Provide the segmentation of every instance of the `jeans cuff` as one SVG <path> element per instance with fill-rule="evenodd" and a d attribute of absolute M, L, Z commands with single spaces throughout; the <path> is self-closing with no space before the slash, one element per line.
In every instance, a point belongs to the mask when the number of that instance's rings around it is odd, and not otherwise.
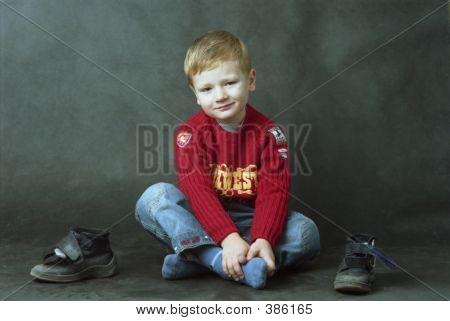
<path fill-rule="evenodd" d="M 211 245 L 218 246 L 211 237 L 203 231 L 199 230 L 200 231 L 192 231 L 178 235 L 172 239 L 172 245 L 174 252 L 178 255 L 185 250 L 195 248 L 206 245 Z"/>

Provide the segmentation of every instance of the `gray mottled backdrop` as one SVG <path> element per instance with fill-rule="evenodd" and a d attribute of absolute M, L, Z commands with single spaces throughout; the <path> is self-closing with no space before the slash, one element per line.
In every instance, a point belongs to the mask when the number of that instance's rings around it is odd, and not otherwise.
<path fill-rule="evenodd" d="M 248 45 L 257 73 L 257 88 L 249 101 L 261 111 L 292 130 L 289 135 L 293 167 L 291 208 L 302 211 L 317 221 L 324 242 L 342 241 L 345 235 L 328 220 L 348 230 L 375 233 L 382 243 L 415 242 L 448 242 L 450 233 L 449 211 L 450 207 L 449 88 L 448 8 L 444 7 L 409 29 L 415 23 L 441 5 L 444 1 L 396 1 L 384 0 L 362 1 L 154 1 L 110 1 L 2 0 L 0 4 L 1 76 L 0 146 L 1 240 L 59 239 L 71 225 L 106 227 L 112 225 L 125 236 L 134 237 L 139 229 L 131 214 L 136 200 L 147 186 L 158 181 L 174 182 L 171 136 L 165 133 L 199 109 L 184 79 L 183 62 L 186 50 L 195 38 L 212 28 L 232 31 Z M 152 141 L 158 149 L 146 149 Z"/>

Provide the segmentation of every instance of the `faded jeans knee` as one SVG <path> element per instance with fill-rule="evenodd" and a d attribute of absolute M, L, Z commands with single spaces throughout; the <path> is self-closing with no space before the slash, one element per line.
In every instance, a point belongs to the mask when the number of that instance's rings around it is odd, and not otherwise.
<path fill-rule="evenodd" d="M 161 228 L 154 216 L 160 205 L 166 198 L 165 195 L 173 189 L 176 188 L 174 185 L 167 183 L 163 182 L 159 182 L 154 184 L 147 188 L 137 201 L 135 209 L 135 217 L 138 222 L 148 231 L 156 236 L 161 239 L 167 240 L 167 236 Z"/>
<path fill-rule="evenodd" d="M 277 269 L 286 269 L 296 268 L 304 264 L 309 262 L 319 254 L 320 250 L 320 238 L 318 229 L 314 221 L 300 213 L 296 212 L 290 212 L 288 218 L 285 229 L 275 250 L 275 254 L 277 259 Z"/>
<path fill-rule="evenodd" d="M 309 218 L 305 217 L 305 219 L 301 227 L 301 232 L 300 232 L 303 244 L 304 251 L 304 256 L 311 260 L 318 256 L 320 252 L 320 236 L 318 228 L 314 221 Z"/>

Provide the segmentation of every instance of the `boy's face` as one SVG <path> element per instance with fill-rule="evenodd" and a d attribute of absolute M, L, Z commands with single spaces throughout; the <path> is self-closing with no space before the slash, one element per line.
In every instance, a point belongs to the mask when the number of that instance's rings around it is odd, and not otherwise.
<path fill-rule="evenodd" d="M 237 63 L 230 61 L 221 63 L 218 67 L 213 69 L 204 71 L 193 76 L 192 80 L 193 86 L 193 90 L 197 98 L 197 102 L 208 116 L 215 118 L 220 123 L 239 123 L 244 119 L 246 111 L 246 105 L 248 101 L 249 91 L 255 91 L 256 73 L 253 68 L 247 76 L 242 72 Z"/>

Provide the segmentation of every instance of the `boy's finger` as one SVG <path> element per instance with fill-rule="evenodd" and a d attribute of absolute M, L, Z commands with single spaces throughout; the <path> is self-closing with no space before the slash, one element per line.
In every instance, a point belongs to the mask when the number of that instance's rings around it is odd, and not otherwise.
<path fill-rule="evenodd" d="M 235 261 L 233 266 L 236 276 L 239 277 L 243 276 L 243 272 L 241 268 L 241 265 L 239 261 Z"/>
<path fill-rule="evenodd" d="M 222 261 L 222 268 L 224 273 L 228 276 L 230 276 L 230 272 L 228 268 L 228 264 L 226 260 L 224 258 Z"/>
<path fill-rule="evenodd" d="M 245 264 L 247 261 L 247 259 L 245 255 L 239 255 L 238 258 L 238 262 L 241 264 Z"/>
<path fill-rule="evenodd" d="M 257 252 L 257 250 L 256 250 L 252 247 L 251 247 L 247 254 L 247 260 L 249 260 L 256 256 Z"/>
<path fill-rule="evenodd" d="M 236 279 L 236 273 L 234 267 L 233 261 L 230 259 L 228 262 L 228 267 L 227 265 L 228 271 L 228 276 L 233 279 Z"/>
<path fill-rule="evenodd" d="M 271 257 L 269 256 L 264 257 L 264 259 L 266 261 L 267 267 L 267 274 L 272 277 L 275 272 L 276 268 L 275 263 Z"/>
<path fill-rule="evenodd" d="M 241 267 L 241 266 L 238 260 L 236 258 L 233 263 L 233 269 L 234 271 L 233 276 L 235 280 L 236 281 L 238 281 L 242 276 L 243 278 L 243 273 Z"/>
<path fill-rule="evenodd" d="M 269 277 L 273 276 L 276 270 L 276 268 L 274 262 L 270 260 L 268 263 L 266 260 L 267 264 L 267 270 Z"/>

